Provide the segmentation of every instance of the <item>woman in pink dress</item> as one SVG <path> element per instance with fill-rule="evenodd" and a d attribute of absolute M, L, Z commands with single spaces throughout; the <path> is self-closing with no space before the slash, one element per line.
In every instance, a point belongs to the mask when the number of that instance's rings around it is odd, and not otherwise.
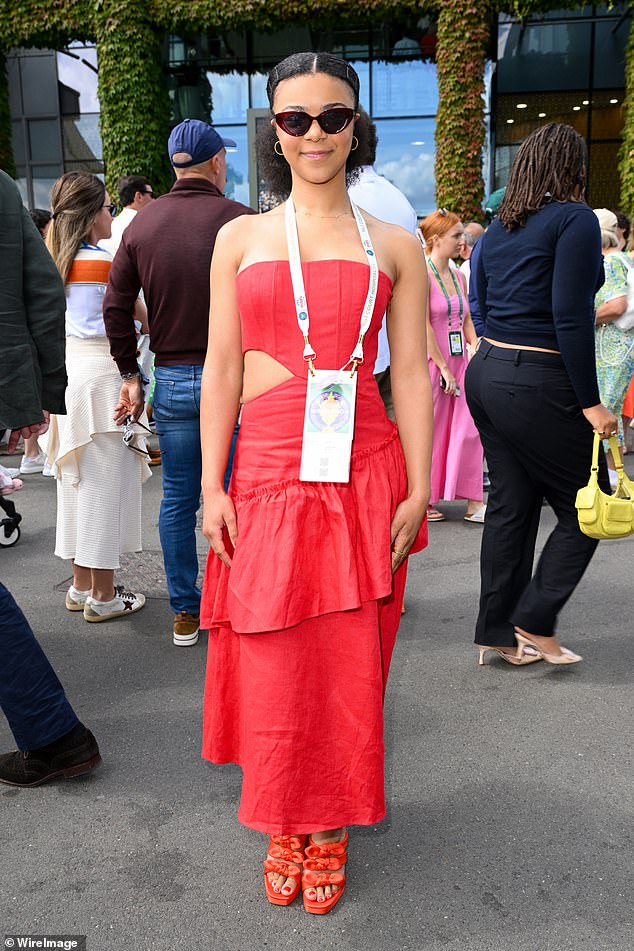
<path fill-rule="evenodd" d="M 446 516 L 434 507 L 439 500 L 467 499 L 466 521 L 483 524 L 486 508 L 483 504 L 483 451 L 478 433 L 468 408 L 464 394 L 464 378 L 469 358 L 477 343 L 477 337 L 469 311 L 464 276 L 449 264 L 457 255 L 464 229 L 456 214 L 440 209 L 427 216 L 420 225 L 426 251 L 429 283 L 429 306 L 427 330 L 428 359 L 432 386 L 434 410 L 434 428 L 430 504 L 427 515 L 429 521 L 442 521 Z"/>
<path fill-rule="evenodd" d="M 400 616 L 408 553 L 426 544 L 424 517 L 429 494 L 432 412 L 422 314 L 428 289 L 417 242 L 403 230 L 360 212 L 349 200 L 346 180 L 368 131 L 358 112 L 359 79 L 352 66 L 326 52 L 291 55 L 271 71 L 267 86 L 272 119 L 257 145 L 269 188 L 289 200 L 263 215 L 237 218 L 219 231 L 212 262 L 209 346 L 203 375 L 201 425 L 203 453 L 204 529 L 211 546 L 201 603 L 201 626 L 210 628 L 203 732 L 203 756 L 214 763 L 237 762 L 244 771 L 239 821 L 268 835 L 263 888 L 271 904 L 288 905 L 302 891 L 306 911 L 324 915 L 342 898 L 351 824 L 374 824 L 384 817 L 383 695 Z M 373 375 L 378 333 L 387 308 L 396 425 L 388 418 Z M 223 478 L 240 398 L 244 407 L 229 492 L 224 491 Z"/>

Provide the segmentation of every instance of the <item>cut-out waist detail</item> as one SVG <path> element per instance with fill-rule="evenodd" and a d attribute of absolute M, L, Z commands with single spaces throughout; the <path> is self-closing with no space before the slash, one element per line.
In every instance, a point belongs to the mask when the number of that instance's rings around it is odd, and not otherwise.
<path fill-rule="evenodd" d="M 245 492 L 245 486 L 262 485 L 299 477 L 306 394 L 306 379 L 293 376 L 247 402 L 243 407 L 240 430 L 234 464 L 234 486 L 237 492 Z M 397 427 L 388 418 L 375 381 L 372 377 L 365 383 L 358 384 L 353 445 L 353 455 L 377 445 L 394 435 Z"/>
<path fill-rule="evenodd" d="M 248 403 L 293 377 L 293 371 L 287 367 L 269 353 L 259 350 L 249 350 L 244 355 L 244 367 L 242 401 L 244 405 Z"/>

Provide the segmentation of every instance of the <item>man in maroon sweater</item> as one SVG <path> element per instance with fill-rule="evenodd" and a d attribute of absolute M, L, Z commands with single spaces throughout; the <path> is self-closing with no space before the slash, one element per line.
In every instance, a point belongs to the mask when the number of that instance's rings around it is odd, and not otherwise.
<path fill-rule="evenodd" d="M 137 343 L 134 322 L 134 303 L 142 287 L 148 311 L 150 348 L 155 354 L 155 385 L 153 409 L 163 460 L 163 498 L 160 511 L 159 527 L 171 606 L 174 612 L 173 640 L 176 645 L 189 646 L 198 641 L 200 598 L 195 530 L 201 490 L 201 456 L 199 418 L 201 375 L 207 347 L 210 263 L 217 233 L 226 222 L 253 210 L 222 195 L 226 182 L 226 147 L 237 143 L 221 137 L 214 128 L 199 120 L 187 119 L 172 130 L 167 147 L 177 179 L 171 191 L 146 207 L 127 227 L 112 265 L 104 305 L 104 320 L 112 354 L 122 375 L 122 387 L 116 418 L 120 424 L 129 414 L 137 418 L 144 407 L 136 355 Z"/>

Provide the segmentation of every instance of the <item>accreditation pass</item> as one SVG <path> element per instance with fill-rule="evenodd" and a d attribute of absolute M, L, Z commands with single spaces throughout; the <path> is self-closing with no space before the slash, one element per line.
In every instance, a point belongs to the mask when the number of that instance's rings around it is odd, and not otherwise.
<path fill-rule="evenodd" d="M 309 373 L 308 378 L 300 470 L 300 481 L 348 483 L 350 476 L 350 464 L 355 414 L 357 375 L 351 375 L 350 370 L 315 370 L 313 376 Z"/>

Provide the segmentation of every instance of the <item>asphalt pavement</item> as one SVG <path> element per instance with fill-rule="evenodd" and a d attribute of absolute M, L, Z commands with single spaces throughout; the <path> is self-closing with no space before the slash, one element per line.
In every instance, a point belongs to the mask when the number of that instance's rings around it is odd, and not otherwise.
<path fill-rule="evenodd" d="M 201 717 L 206 650 L 203 637 L 195 648 L 175 648 L 171 641 L 171 616 L 162 573 L 157 521 L 161 492 L 160 468 L 144 488 L 144 553 L 127 559 L 119 577 L 149 594 L 146 608 L 132 618 L 94 625 L 63 608 L 70 565 L 54 558 L 55 484 L 39 475 L 25 477 L 25 488 L 13 497 L 23 517 L 21 541 L 12 549 L 0 549 L 0 576 L 24 610 L 81 719 L 96 733 L 105 763 L 85 777 L 26 790 L 0 786 L 0 948 L 5 935 L 86 935 L 88 951 L 309 951 L 631 951 L 634 947 L 634 779 L 632 757 L 634 657 L 634 538 L 602 543 L 587 574 L 561 618 L 561 641 L 584 655 L 584 663 L 563 669 L 541 663 L 517 669 L 493 658 L 480 668 L 472 641 L 478 593 L 478 553 L 482 527 L 462 521 L 464 505 L 450 503 L 447 522 L 430 525 L 430 549 L 411 560 L 406 603 L 386 700 L 388 818 L 378 826 L 351 830 L 347 894 L 331 915 L 307 916 L 299 900 L 286 909 L 269 905 L 261 887 L 265 837 L 236 823 L 241 771 L 235 766 L 215 767 L 200 759 Z M 5 720 L 0 717 L 0 751 L 15 748 Z M 554 523 L 551 510 L 544 507 L 540 545 Z"/>

